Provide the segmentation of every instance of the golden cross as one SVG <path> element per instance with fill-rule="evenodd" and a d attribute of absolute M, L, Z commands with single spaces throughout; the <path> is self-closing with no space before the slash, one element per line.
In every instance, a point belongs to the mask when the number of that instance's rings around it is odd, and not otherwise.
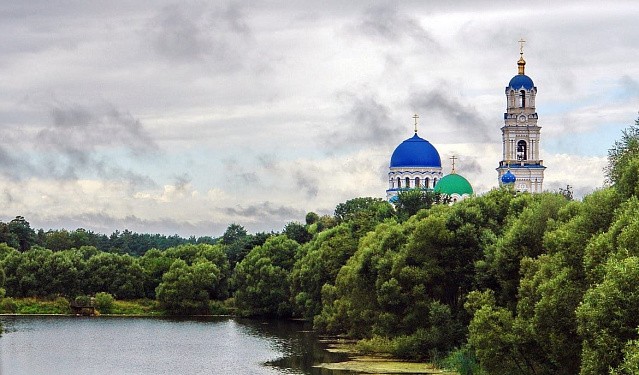
<path fill-rule="evenodd" d="M 459 159 L 454 155 L 450 158 L 452 161 L 452 172 L 450 173 L 455 173 L 455 160 Z"/>
<path fill-rule="evenodd" d="M 413 117 L 413 118 L 415 122 L 414 127 L 415 125 L 415 133 L 417 133 L 417 120 L 419 117 L 416 113 Z"/>
<path fill-rule="evenodd" d="M 523 55 L 523 48 L 524 44 L 526 41 L 522 38 L 518 41 L 520 44 L 520 54 Z"/>

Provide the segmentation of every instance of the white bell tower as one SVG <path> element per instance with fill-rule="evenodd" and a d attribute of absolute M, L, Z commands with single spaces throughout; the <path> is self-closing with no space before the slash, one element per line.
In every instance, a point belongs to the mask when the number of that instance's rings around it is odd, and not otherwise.
<path fill-rule="evenodd" d="M 540 128 L 537 124 L 538 118 L 535 107 L 535 99 L 537 90 L 531 78 L 525 75 L 525 61 L 523 57 L 523 46 L 525 42 L 522 38 L 520 42 L 520 58 L 517 63 L 518 67 L 518 74 L 511 79 L 505 90 L 507 101 L 507 110 L 504 114 L 504 124 L 502 128 L 503 156 L 497 169 L 499 184 L 503 185 L 502 176 L 510 170 L 516 178 L 514 188 L 519 191 L 526 191 L 534 193 L 542 192 L 544 172 L 545 168 L 539 154 L 540 148 Z"/>

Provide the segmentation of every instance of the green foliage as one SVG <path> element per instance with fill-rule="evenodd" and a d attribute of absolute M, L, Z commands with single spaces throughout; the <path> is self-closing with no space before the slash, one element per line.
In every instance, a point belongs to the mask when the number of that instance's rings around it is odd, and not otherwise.
<path fill-rule="evenodd" d="M 619 366 L 615 368 L 610 370 L 610 375 L 634 375 L 639 373 L 639 340 L 630 340 L 626 345 L 623 352 L 624 356 L 623 361 Z"/>
<path fill-rule="evenodd" d="M 112 294 L 115 298 L 122 299 L 132 299 L 144 297 L 144 272 L 137 259 L 127 254 L 123 255 L 108 253 L 100 253 L 88 259 L 86 263 L 86 271 L 84 280 L 87 285 L 87 294 L 94 294 L 100 292 L 107 292 Z"/>
<path fill-rule="evenodd" d="M 262 315 L 283 317 L 291 315 L 292 311 L 290 284 L 288 277 L 293 267 L 294 260 L 299 248 L 299 244 L 283 235 L 270 238 L 261 246 L 256 247 L 234 268 L 233 283 L 236 290 L 234 295 L 237 306 L 245 315 Z"/>
<path fill-rule="evenodd" d="M 637 282 L 639 278 L 639 256 L 631 256 L 620 260 L 612 259 L 606 264 L 604 277 L 602 282 L 593 286 L 585 293 L 582 304 L 577 308 L 578 328 L 583 338 L 583 346 L 581 375 L 603 374 L 608 372 L 609 368 L 616 368 L 623 365 L 624 357 L 624 350 L 627 343 L 638 338 L 637 331 L 639 324 L 639 286 Z"/>
<path fill-rule="evenodd" d="M 452 351 L 442 360 L 441 365 L 444 368 L 455 371 L 460 375 L 482 375 L 487 373 L 481 369 L 481 368 L 473 350 L 467 346 L 462 347 Z"/>
<path fill-rule="evenodd" d="M 544 234 L 558 217 L 560 209 L 569 202 L 559 194 L 544 193 L 535 195 L 525 194 L 520 195 L 511 200 L 510 205 L 511 219 L 506 225 L 503 235 L 492 245 L 486 247 L 485 262 L 485 272 L 494 275 L 498 291 L 497 297 L 501 303 L 508 306 L 513 310 L 516 304 L 516 295 L 520 276 L 519 272 L 521 260 L 525 257 L 536 257 L 544 253 L 543 242 Z"/>
<path fill-rule="evenodd" d="M 21 251 L 26 251 L 30 249 L 36 242 L 36 235 L 35 231 L 31 228 L 29 222 L 25 220 L 25 218 L 21 216 L 17 216 L 17 217 L 9 222 L 8 227 L 8 231 L 14 236 L 13 239 L 17 241 L 17 249 Z"/>
<path fill-rule="evenodd" d="M 170 314 L 179 315 L 205 314 L 209 313 L 209 303 L 211 296 L 216 295 L 219 284 L 223 276 L 219 268 L 209 260 L 201 259 L 189 266 L 183 259 L 177 259 L 172 264 L 170 268 L 162 277 L 162 281 L 156 289 L 157 298 L 161 306 Z"/>
<path fill-rule="evenodd" d="M 449 203 L 449 198 L 439 193 L 433 192 L 429 190 L 417 189 L 411 189 L 407 190 L 403 190 L 399 192 L 395 206 L 398 218 L 403 221 L 414 215 L 420 210 L 429 208 L 436 203 Z"/>
<path fill-rule="evenodd" d="M 300 250 L 297 260 L 291 272 L 291 285 L 296 311 L 301 315 L 309 319 L 320 313 L 322 308 L 321 291 L 325 284 L 334 284 L 338 273 L 341 268 L 357 249 L 358 240 L 347 223 L 343 224 L 320 233 L 309 243 Z"/>
<path fill-rule="evenodd" d="M 375 217 L 376 222 L 392 216 L 393 212 L 393 207 L 386 201 L 380 198 L 362 197 L 364 198 L 355 198 L 339 204 L 336 206 L 334 215 L 338 222 L 350 221 L 358 219 L 360 217 Z"/>
<path fill-rule="evenodd" d="M 32 298 L 26 298 L 16 299 L 8 297 L 0 300 L 0 312 L 4 313 L 27 314 L 70 314 L 70 307 L 69 302 L 66 298 L 58 297 L 52 300 L 47 300 Z"/>
<path fill-rule="evenodd" d="M 608 164 L 605 169 L 605 174 L 608 182 L 615 185 L 619 183 L 624 185 L 620 190 L 631 194 L 635 191 L 628 183 L 629 181 L 622 182 L 623 175 L 632 171 L 635 167 L 630 167 L 630 164 L 635 164 L 639 157 L 639 119 L 637 119 L 634 124 L 623 130 L 621 139 L 615 141 L 613 147 L 608 150 Z"/>
<path fill-rule="evenodd" d="M 311 240 L 312 236 L 308 231 L 305 226 L 297 222 L 290 222 L 284 227 L 283 233 L 289 238 L 296 241 L 300 244 L 304 244 Z"/>
<path fill-rule="evenodd" d="M 112 312 L 115 300 L 113 296 L 109 293 L 104 292 L 100 292 L 95 294 L 94 301 L 95 307 L 102 313 L 108 314 Z"/>
<path fill-rule="evenodd" d="M 305 221 L 306 225 L 310 225 L 314 224 L 318 222 L 320 218 L 319 215 L 314 212 L 308 212 L 305 217 Z"/>

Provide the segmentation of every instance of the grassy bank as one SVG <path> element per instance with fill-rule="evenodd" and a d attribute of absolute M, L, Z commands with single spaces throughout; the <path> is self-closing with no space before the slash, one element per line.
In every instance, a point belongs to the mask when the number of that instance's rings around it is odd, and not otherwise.
<path fill-rule="evenodd" d="M 63 297 L 58 297 L 53 299 L 33 298 L 15 298 L 7 297 L 0 299 L 0 314 L 18 314 L 33 315 L 37 314 L 46 315 L 52 314 L 63 315 L 72 314 L 69 300 Z M 148 299 L 138 299 L 134 300 L 112 300 L 105 304 L 98 305 L 97 309 L 101 315 L 134 316 L 168 316 L 168 314 L 161 308 L 156 300 Z M 231 301 L 211 301 L 209 305 L 209 310 L 211 315 L 232 315 L 235 311 Z"/>
<path fill-rule="evenodd" d="M 66 298 L 60 297 L 53 299 L 29 298 L 13 298 L 7 297 L 0 300 L 0 313 L 9 314 L 55 314 L 64 315 L 71 314 L 70 303 Z M 119 315 L 159 316 L 165 315 L 158 305 L 156 301 L 147 299 L 141 299 L 137 300 L 125 301 L 114 300 L 108 311 L 101 311 L 100 314 Z"/>

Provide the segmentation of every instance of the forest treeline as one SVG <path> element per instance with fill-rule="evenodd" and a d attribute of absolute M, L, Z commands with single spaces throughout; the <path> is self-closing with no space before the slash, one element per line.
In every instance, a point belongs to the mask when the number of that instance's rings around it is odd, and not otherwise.
<path fill-rule="evenodd" d="M 359 338 L 358 348 L 365 351 L 384 351 L 403 358 L 433 360 L 445 357 L 463 374 L 612 375 L 639 374 L 639 120 L 610 148 L 606 172 L 608 184 L 579 201 L 571 199 L 570 189 L 540 194 L 519 193 L 504 187 L 450 206 L 444 197 L 413 189 L 401 193 L 395 208 L 380 198 L 356 198 L 338 205 L 332 217 L 308 213 L 304 223 L 290 223 L 279 233 L 248 234 L 240 225 L 232 224 L 221 238 L 187 239 L 166 246 L 124 247 L 72 241 L 77 232 L 52 231 L 43 233 L 32 231 L 22 217 L 0 227 L 6 243 L 0 246 L 0 260 L 5 296 L 0 305 L 14 297 L 69 297 L 107 293 L 119 299 L 153 298 L 170 314 L 208 313 L 212 302 L 222 301 L 242 314 L 285 318 L 299 317 L 311 320 L 318 331 Z"/>

